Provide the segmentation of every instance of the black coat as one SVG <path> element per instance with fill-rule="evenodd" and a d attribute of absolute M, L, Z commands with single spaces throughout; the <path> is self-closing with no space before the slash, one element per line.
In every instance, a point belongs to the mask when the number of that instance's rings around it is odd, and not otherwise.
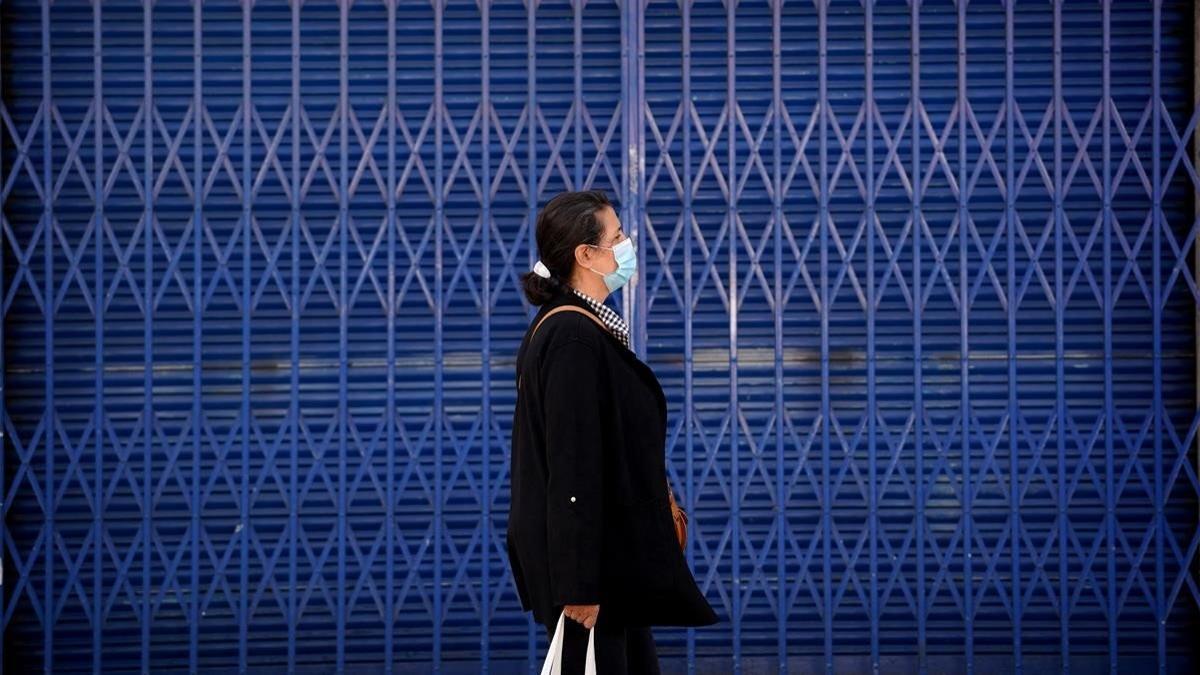
<path fill-rule="evenodd" d="M 544 321 L 531 340 L 528 333 L 549 310 L 566 302 L 592 312 L 584 301 L 569 291 L 540 308 L 518 350 L 516 369 L 519 384 L 512 429 L 511 508 L 507 530 L 508 555 L 522 606 L 541 624 L 555 623 L 564 604 L 600 604 L 600 614 L 626 625 L 702 626 L 718 622 L 717 616 L 698 587 L 675 536 L 665 473 L 666 399 L 654 372 L 609 332 L 586 315 L 563 310 Z"/>

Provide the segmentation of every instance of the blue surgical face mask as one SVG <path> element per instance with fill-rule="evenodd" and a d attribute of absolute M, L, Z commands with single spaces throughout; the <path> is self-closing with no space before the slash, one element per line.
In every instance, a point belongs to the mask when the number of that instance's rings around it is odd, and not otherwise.
<path fill-rule="evenodd" d="M 602 248 L 612 250 L 618 267 L 613 272 L 603 273 L 588 267 L 589 270 L 602 275 L 609 292 L 613 292 L 627 284 L 636 272 L 637 268 L 636 250 L 634 246 L 632 238 L 626 238 L 614 247 L 608 247 L 596 245 L 588 245 L 597 248 Z"/>

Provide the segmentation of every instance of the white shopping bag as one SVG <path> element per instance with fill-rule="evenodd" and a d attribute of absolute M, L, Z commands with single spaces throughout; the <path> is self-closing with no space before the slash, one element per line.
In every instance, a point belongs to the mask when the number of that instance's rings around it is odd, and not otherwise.
<path fill-rule="evenodd" d="M 551 639 L 546 658 L 541 671 L 541 675 L 561 675 L 562 665 L 562 655 L 564 643 L 565 622 L 565 610 L 560 615 L 553 638 Z M 596 675 L 597 671 L 594 650 L 594 637 L 595 627 L 589 629 L 589 635 L 585 666 L 585 675 Z"/>

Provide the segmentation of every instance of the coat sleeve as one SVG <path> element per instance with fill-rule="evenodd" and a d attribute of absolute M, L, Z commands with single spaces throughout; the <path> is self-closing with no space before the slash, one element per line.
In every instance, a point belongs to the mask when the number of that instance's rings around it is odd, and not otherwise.
<path fill-rule="evenodd" d="M 546 503 L 549 576 L 552 595 L 557 604 L 599 604 L 602 531 L 603 425 L 600 394 L 602 373 L 598 355 L 588 343 L 575 339 L 553 348 L 544 361 L 543 409 L 545 424 L 548 477 Z"/>

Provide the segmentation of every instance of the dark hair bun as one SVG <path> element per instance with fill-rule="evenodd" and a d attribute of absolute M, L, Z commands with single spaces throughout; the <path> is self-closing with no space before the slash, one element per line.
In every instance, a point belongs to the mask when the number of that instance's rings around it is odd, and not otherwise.
<path fill-rule="evenodd" d="M 547 278 L 542 277 L 530 270 L 520 276 L 525 296 L 535 306 L 543 305 L 552 300 L 565 290 L 562 282 L 554 276 Z"/>

